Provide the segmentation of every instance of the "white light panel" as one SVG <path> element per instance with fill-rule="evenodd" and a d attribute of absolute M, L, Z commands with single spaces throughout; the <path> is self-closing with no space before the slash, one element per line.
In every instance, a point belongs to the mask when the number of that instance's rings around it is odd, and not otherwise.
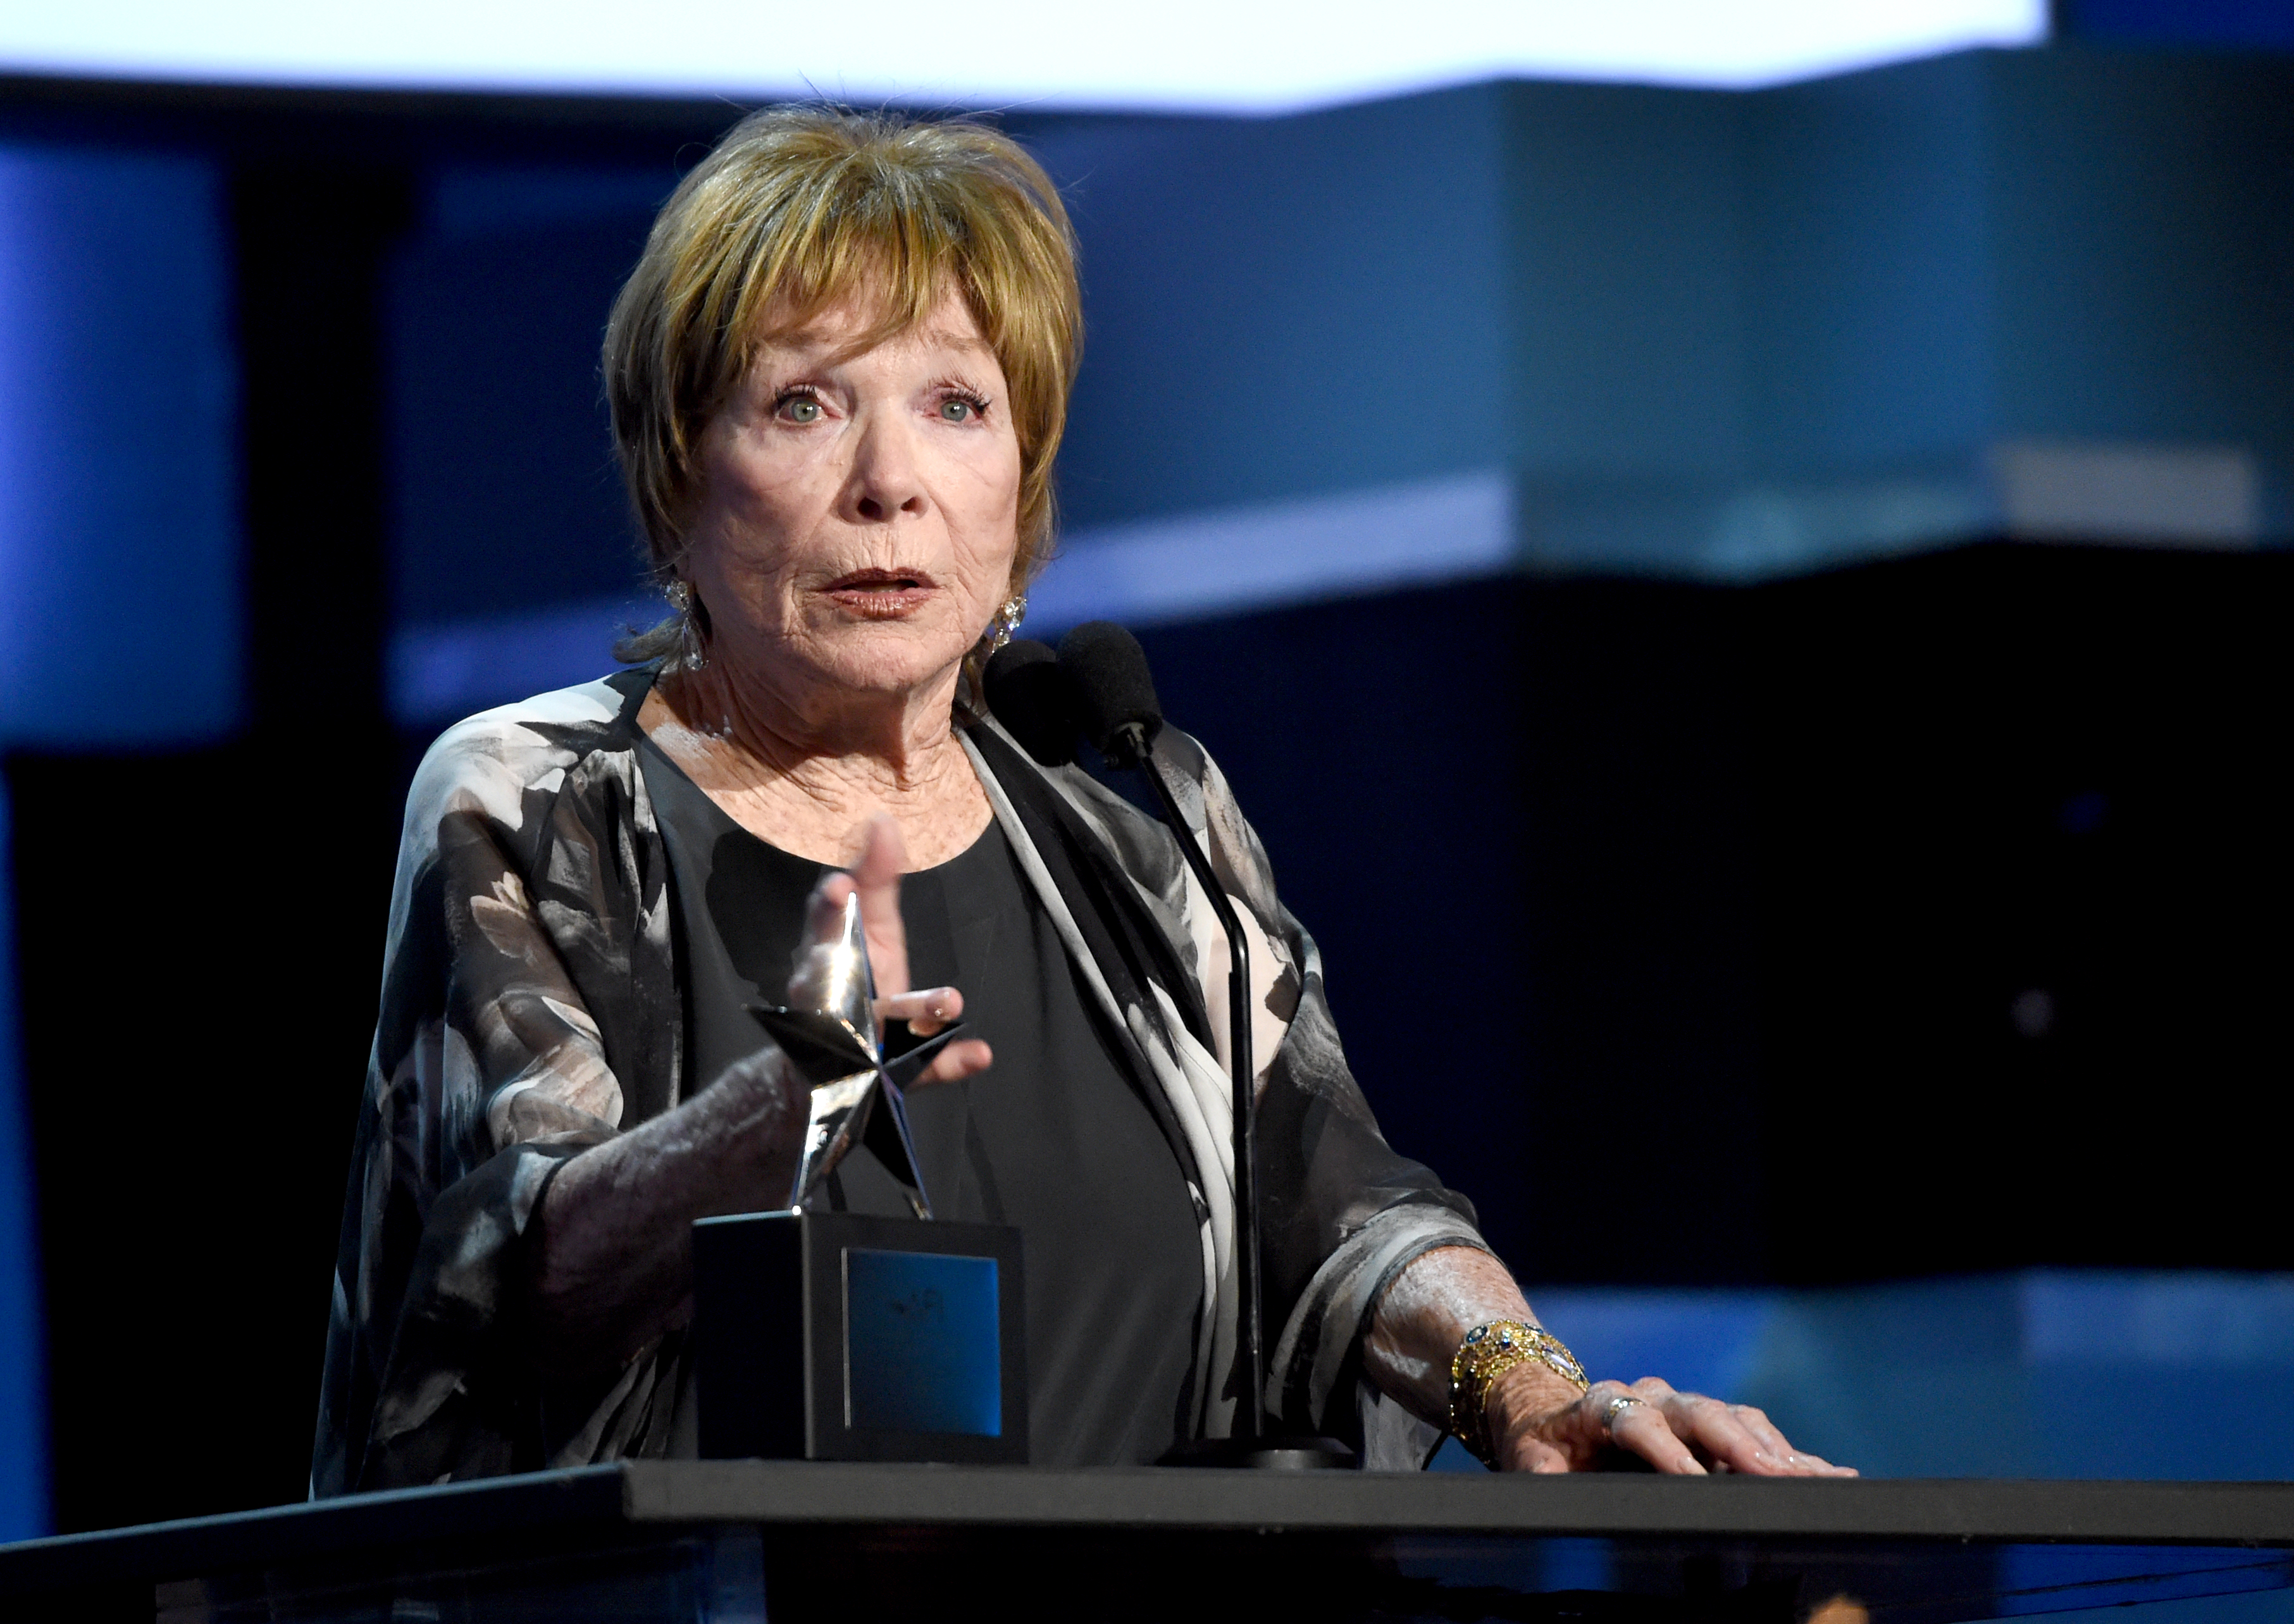
<path fill-rule="evenodd" d="M 1970 46 L 2031 45 L 2046 35 L 2046 0 L 1155 0 L 1117 6 L 1084 0 L 882 0 L 794 4 L 753 0 L 395 0 L 351 4 L 336 0 L 80 0 L 45 5 L 13 0 L 0 8 L 0 70 L 183 80 L 340 85 L 731 95 L 749 100 L 818 93 L 858 102 L 1278 111 L 1510 75 L 1747 87 Z"/>

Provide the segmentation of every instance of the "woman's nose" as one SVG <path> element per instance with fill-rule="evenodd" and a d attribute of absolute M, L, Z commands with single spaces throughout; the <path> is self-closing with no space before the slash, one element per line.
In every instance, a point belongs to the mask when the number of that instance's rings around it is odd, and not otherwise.
<path fill-rule="evenodd" d="M 921 515 L 927 506 L 912 443 L 902 426 L 879 418 L 866 426 L 859 438 L 849 494 L 855 516 L 865 523 L 884 524 L 899 513 Z"/>

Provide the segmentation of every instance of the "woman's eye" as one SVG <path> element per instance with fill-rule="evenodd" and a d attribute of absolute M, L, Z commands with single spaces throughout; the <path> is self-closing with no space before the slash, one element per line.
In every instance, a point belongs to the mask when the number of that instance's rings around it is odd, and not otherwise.
<path fill-rule="evenodd" d="M 784 402 L 783 412 L 793 423 L 809 425 L 818 421 L 822 415 L 822 405 L 817 399 L 797 395 Z"/>
<path fill-rule="evenodd" d="M 960 423 L 969 420 L 974 414 L 975 409 L 972 402 L 961 398 L 950 398 L 941 403 L 940 413 L 944 420 L 953 423 Z"/>

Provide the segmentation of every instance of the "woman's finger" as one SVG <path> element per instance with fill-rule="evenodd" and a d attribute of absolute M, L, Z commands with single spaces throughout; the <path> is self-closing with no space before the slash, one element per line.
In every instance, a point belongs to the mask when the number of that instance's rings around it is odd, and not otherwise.
<path fill-rule="evenodd" d="M 988 1069 L 992 1063 L 993 1056 L 989 1045 L 980 1040 L 963 1040 L 948 1044 L 914 1080 L 910 1086 L 916 1087 L 958 1081 Z"/>
<path fill-rule="evenodd" d="M 1620 1409 L 1608 1429 L 1613 1444 L 1647 1461 L 1663 1474 L 1688 1475 L 1706 1475 L 1708 1470 L 1668 1424 L 1664 1417 L 1655 1407 L 1640 1401 Z"/>
<path fill-rule="evenodd" d="M 1759 1409 L 1747 1405 L 1729 1405 L 1696 1394 L 1677 1394 L 1674 1410 L 1676 1431 L 1685 1419 L 1693 1442 L 1718 1462 L 1725 1462 L 1732 1470 L 1766 1475 L 1856 1476 L 1853 1469 L 1834 1466 L 1820 1458 L 1797 1451 Z"/>
<path fill-rule="evenodd" d="M 1794 1453 L 1787 1440 L 1759 1408 L 1746 1404 L 1735 1404 L 1729 1407 L 1739 1423 L 1746 1427 L 1774 1455 L 1781 1458 L 1791 1457 Z"/>
<path fill-rule="evenodd" d="M 1605 1442 L 1639 1457 L 1663 1474 L 1704 1475 L 1707 1470 L 1672 1427 L 1660 1403 L 1639 1392 L 1615 1381 L 1597 1383 L 1580 1402 L 1581 1409 Z"/>
<path fill-rule="evenodd" d="M 1771 1454 L 1784 1462 L 1787 1472 L 1798 1474 L 1857 1476 L 1855 1469 L 1839 1466 L 1805 1451 L 1796 1450 L 1769 1417 L 1756 1407 L 1740 1404 L 1731 1407 L 1740 1422 L 1760 1438 Z"/>
<path fill-rule="evenodd" d="M 1790 1474 L 1794 1469 L 1779 1452 L 1772 1452 L 1764 1440 L 1747 1425 L 1733 1407 L 1702 1394 L 1674 1393 L 1661 1408 L 1673 1433 L 1694 1449 L 1737 1472 L 1762 1475 Z"/>
<path fill-rule="evenodd" d="M 1763 1411 L 1753 1406 L 1740 1404 L 1731 1407 L 1738 1420 L 1761 1440 L 1770 1454 L 1783 1461 L 1790 1473 L 1856 1476 L 1853 1469 L 1835 1466 L 1820 1458 L 1795 1449 Z"/>
<path fill-rule="evenodd" d="M 898 823 L 889 813 L 878 812 L 864 825 L 860 855 L 849 872 L 852 885 L 859 898 L 862 924 L 867 938 L 872 966 L 879 996 L 894 996 L 909 992 L 909 970 L 904 923 L 899 906 L 899 881 L 906 865 L 905 843 Z"/>
<path fill-rule="evenodd" d="M 1696 1433 L 1693 1417 L 1701 1413 L 1701 1407 L 1714 1402 L 1697 1393 L 1680 1392 L 1661 1377 L 1645 1376 L 1631 1383 L 1625 1391 L 1653 1407 L 1674 1434 L 1705 1460 L 1729 1469 L 1737 1469 L 1726 1452 L 1716 1452 L 1705 1447 Z"/>
<path fill-rule="evenodd" d="M 904 1019 L 916 1035 L 926 1038 L 963 1019 L 964 1003 L 961 992 L 951 987 L 943 987 L 919 990 L 891 997 L 879 998 L 876 1008 L 880 1020 Z"/>
<path fill-rule="evenodd" d="M 909 971 L 904 923 L 899 906 L 899 880 L 905 866 L 905 845 L 896 820 L 880 812 L 861 826 L 861 849 L 850 870 L 828 873 L 816 886 L 807 904 L 807 939 L 813 948 L 840 941 L 846 900 L 858 895 L 873 976 L 880 999 L 909 992 Z"/>

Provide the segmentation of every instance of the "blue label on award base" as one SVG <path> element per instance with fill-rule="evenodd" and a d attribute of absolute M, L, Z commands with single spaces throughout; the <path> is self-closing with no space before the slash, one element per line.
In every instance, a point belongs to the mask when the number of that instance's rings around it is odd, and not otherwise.
<path fill-rule="evenodd" d="M 998 1266 L 996 1258 L 850 1247 L 845 1250 L 847 1425 L 852 1427 L 996 1437 L 1003 1432 Z"/>

